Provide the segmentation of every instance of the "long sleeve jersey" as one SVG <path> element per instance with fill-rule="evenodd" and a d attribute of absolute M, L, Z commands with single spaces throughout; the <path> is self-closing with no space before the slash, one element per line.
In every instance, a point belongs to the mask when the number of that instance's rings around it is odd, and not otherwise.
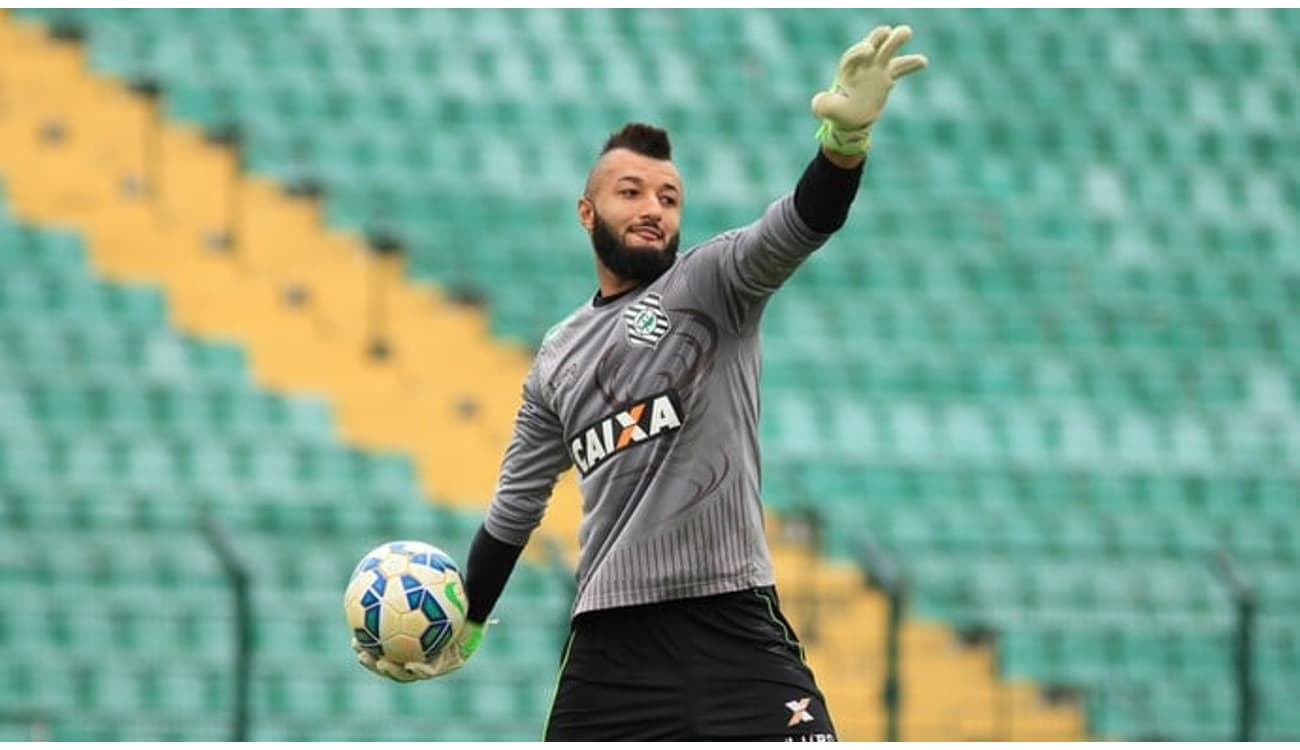
<path fill-rule="evenodd" d="M 759 438 L 760 318 L 769 297 L 829 235 L 812 230 L 798 214 L 792 193 L 774 202 L 756 223 L 712 238 L 683 255 L 658 279 L 621 295 L 584 304 L 546 334 L 523 387 L 523 399 L 483 528 L 503 543 L 522 546 L 541 521 L 558 475 L 571 467 L 578 472 L 583 505 L 574 613 L 716 594 L 775 583 L 761 513 Z"/>

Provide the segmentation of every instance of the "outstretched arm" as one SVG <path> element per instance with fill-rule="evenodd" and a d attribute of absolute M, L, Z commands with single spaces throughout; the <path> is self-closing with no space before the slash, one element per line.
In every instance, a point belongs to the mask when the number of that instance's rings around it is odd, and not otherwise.
<path fill-rule="evenodd" d="M 840 59 L 837 75 L 829 90 L 818 93 L 812 100 L 812 111 L 823 123 L 815 136 L 822 146 L 801 177 L 793 195 L 786 195 L 774 202 L 759 220 L 743 228 L 720 235 L 697 250 L 696 269 L 689 278 L 697 294 L 735 332 L 753 331 L 767 300 L 813 251 L 844 225 L 857 192 L 870 144 L 870 131 L 879 118 L 896 80 L 926 66 L 924 55 L 895 56 L 912 31 L 906 25 L 893 28 L 882 26 L 871 31 L 865 39 L 849 48 Z"/>
<path fill-rule="evenodd" d="M 812 110 L 823 122 L 815 137 L 822 143 L 820 158 L 814 159 L 800 181 L 795 194 L 795 208 L 800 217 L 814 231 L 830 234 L 842 226 L 854 196 L 870 144 L 870 131 L 882 112 L 888 95 L 899 78 L 926 67 L 928 60 L 922 55 L 895 56 L 899 49 L 911 37 L 911 28 L 904 25 L 894 28 L 880 25 L 842 55 L 836 77 L 829 90 L 818 93 L 811 102 Z M 827 162 L 838 169 L 827 169 Z"/>

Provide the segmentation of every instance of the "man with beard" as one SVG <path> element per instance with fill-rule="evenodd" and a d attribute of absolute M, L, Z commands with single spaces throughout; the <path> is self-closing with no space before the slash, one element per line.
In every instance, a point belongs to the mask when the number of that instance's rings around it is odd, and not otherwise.
<path fill-rule="evenodd" d="M 579 473 L 583 500 L 576 602 L 556 695 L 545 733 L 547 740 L 835 739 L 833 724 L 795 635 L 779 608 L 764 532 L 759 484 L 758 387 L 761 355 L 758 327 L 766 301 L 806 258 L 843 225 L 857 190 L 874 125 L 896 80 L 925 66 L 923 55 L 895 56 L 911 29 L 881 26 L 843 54 L 835 83 L 812 100 L 821 146 L 792 192 L 775 201 L 756 223 L 721 234 L 677 258 L 684 187 L 664 130 L 631 123 L 607 139 L 576 208 L 595 250 L 598 289 L 592 298 L 546 334 L 529 375 L 493 500 L 466 560 L 467 625 L 434 664 L 393 664 L 358 651 L 363 665 L 401 682 L 444 674 L 463 665 L 481 642 L 488 617 L 533 529 L 540 523 L 558 474 L 573 466 Z"/>

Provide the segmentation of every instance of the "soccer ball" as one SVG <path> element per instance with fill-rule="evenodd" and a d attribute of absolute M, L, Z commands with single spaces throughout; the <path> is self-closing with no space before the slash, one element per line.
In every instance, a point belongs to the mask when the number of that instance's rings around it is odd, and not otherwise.
<path fill-rule="evenodd" d="M 347 622 L 360 647 L 374 656 L 402 665 L 412 662 L 429 662 L 452 640 L 464 623 L 466 599 L 460 574 L 452 558 L 437 547 L 418 541 L 395 541 L 381 545 L 365 555 L 354 570 L 345 591 L 343 601 Z"/>

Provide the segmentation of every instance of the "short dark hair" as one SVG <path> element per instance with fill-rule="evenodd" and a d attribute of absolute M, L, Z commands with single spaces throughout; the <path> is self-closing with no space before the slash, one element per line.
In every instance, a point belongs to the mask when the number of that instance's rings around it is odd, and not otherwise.
<path fill-rule="evenodd" d="M 646 157 L 662 160 L 671 160 L 671 145 L 667 132 L 654 126 L 642 123 L 628 123 L 620 130 L 610 135 L 601 150 L 601 155 L 618 148 L 624 148 Z"/>

